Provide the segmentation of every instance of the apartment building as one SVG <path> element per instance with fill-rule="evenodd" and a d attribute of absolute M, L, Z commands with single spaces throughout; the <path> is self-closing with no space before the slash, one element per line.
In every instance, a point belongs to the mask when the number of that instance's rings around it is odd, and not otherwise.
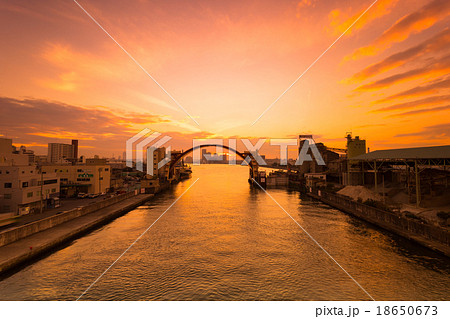
<path fill-rule="evenodd" d="M 77 160 L 78 156 L 78 140 L 72 140 L 72 144 L 54 143 L 48 143 L 48 156 L 47 158 L 48 162 L 60 164 Z"/>

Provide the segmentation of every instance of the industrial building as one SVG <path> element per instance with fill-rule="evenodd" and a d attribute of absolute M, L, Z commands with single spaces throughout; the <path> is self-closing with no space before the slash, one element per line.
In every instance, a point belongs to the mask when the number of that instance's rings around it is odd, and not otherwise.
<path fill-rule="evenodd" d="M 358 177 L 352 181 L 357 180 L 360 185 L 374 186 L 376 192 L 386 184 L 388 183 L 394 186 L 397 191 L 404 191 L 408 196 L 410 203 L 416 203 L 417 206 L 441 206 L 450 204 L 450 190 L 449 186 L 450 182 L 450 145 L 443 146 L 408 148 L 384 150 L 380 150 L 357 156 L 352 158 L 352 162 L 350 166 L 350 173 Z"/>

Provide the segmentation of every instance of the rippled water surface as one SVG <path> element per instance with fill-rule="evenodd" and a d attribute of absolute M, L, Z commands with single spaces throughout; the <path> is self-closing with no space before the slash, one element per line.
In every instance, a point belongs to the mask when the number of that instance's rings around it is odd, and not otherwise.
<path fill-rule="evenodd" d="M 205 165 L 194 168 L 193 178 L 179 184 L 174 188 L 98 230 L 75 241 L 68 246 L 33 264 L 0 282 L 0 300 L 74 300 L 129 247 L 132 242 L 146 229 L 199 177 L 197 182 L 81 299 L 86 300 L 366 300 L 370 297 L 329 257 L 324 253 L 274 201 L 261 190 L 252 189 L 247 182 L 247 167 L 221 165 Z M 270 193 L 293 218 L 308 231 L 361 286 L 377 300 L 447 300 L 450 295 L 450 271 L 449 260 L 322 204 L 300 197 L 299 192 L 269 188 Z"/>

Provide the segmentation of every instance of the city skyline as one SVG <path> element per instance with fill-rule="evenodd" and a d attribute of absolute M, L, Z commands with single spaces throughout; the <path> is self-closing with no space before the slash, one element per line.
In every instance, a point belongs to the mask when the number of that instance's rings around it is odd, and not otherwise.
<path fill-rule="evenodd" d="M 126 140 L 145 126 L 173 137 L 175 148 L 188 148 L 194 138 L 267 137 L 278 138 L 295 137 L 300 133 L 313 134 L 317 140 L 330 146 L 343 147 L 347 130 L 366 139 L 371 149 L 394 148 L 450 144 L 448 92 L 449 50 L 448 3 L 444 1 L 409 1 L 406 7 L 400 1 L 329 1 L 302 0 L 298 1 L 248 1 L 243 4 L 214 1 L 197 1 L 183 4 L 183 11 L 177 3 L 137 1 L 132 7 L 116 2 L 78 2 L 198 121 L 199 127 L 72 1 L 4 2 L 0 4 L 3 32 L 1 37 L 6 46 L 0 62 L 3 71 L 0 101 L 0 136 L 12 138 L 17 146 L 24 145 L 40 154 L 46 154 L 47 143 L 80 139 L 80 152 L 88 156 L 122 154 Z M 250 124 L 360 16 L 362 16 L 254 126 Z"/>

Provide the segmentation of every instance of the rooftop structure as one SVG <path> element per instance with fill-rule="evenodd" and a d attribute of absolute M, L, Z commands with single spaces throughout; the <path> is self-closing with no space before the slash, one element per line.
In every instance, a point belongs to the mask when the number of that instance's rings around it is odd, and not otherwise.
<path fill-rule="evenodd" d="M 366 154 L 360 155 L 354 158 L 356 160 L 402 160 L 425 159 L 445 159 L 450 160 L 450 144 L 445 146 L 422 147 L 412 148 L 394 149 L 374 151 Z"/>

